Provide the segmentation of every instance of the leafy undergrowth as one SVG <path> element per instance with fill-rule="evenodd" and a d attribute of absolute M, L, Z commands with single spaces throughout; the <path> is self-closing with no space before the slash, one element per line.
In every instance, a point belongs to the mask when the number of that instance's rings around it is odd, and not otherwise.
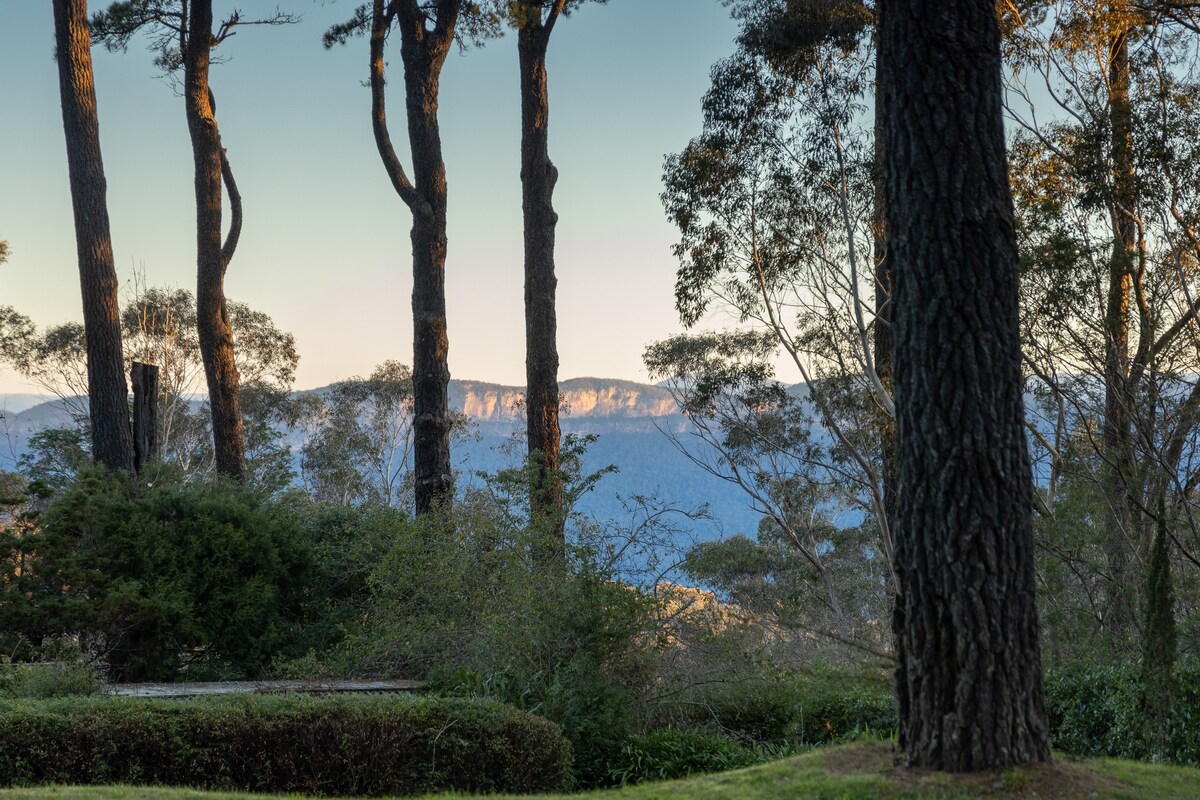
<path fill-rule="evenodd" d="M 954 776 L 896 769 L 893 765 L 894 752 L 888 743 L 863 742 L 821 749 L 770 764 L 724 773 L 573 796 L 617 800 L 792 800 L 815 797 L 825 800 L 956 800 L 974 798 L 997 800 L 1065 800 L 1069 798 L 1093 798 L 1097 800 L 1194 800 L 1200 790 L 1200 770 L 1107 759 L 1072 760 L 1061 756 L 1054 764 L 996 772 Z M 0 800 L 203 800 L 248 800 L 284 796 L 205 792 L 182 789 L 137 787 L 46 787 L 0 791 Z M 547 800 L 571 795 L 540 795 Z M 463 797 L 459 795 L 436 795 L 440 798 Z M 493 795 L 492 800 L 516 797 Z"/>

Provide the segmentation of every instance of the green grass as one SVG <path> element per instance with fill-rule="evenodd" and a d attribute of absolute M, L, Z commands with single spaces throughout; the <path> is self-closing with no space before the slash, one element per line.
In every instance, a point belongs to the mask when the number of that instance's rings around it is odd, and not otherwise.
<path fill-rule="evenodd" d="M 1090 798 L 1097 800 L 1195 800 L 1200 794 L 1200 770 L 1104 759 L 1076 760 L 1060 757 L 1053 765 L 958 776 L 894 770 L 891 746 L 885 743 L 857 743 L 821 749 L 766 765 L 731 772 L 573 796 L 609 800 L 897 800 L 965 800 L 972 798 L 1011 800 Z M 45 787 L 37 788 L 0 790 L 0 800 L 246 800 L 286 796 L 191 791 L 184 789 L 136 787 Z M 544 795 L 545 800 L 571 795 Z M 443 799 L 462 795 L 437 795 Z M 495 800 L 515 796 L 490 796 Z"/>

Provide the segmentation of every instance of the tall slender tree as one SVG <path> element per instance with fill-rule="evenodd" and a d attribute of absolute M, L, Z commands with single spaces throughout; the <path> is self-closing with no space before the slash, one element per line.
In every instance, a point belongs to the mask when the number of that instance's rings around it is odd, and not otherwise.
<path fill-rule="evenodd" d="M 213 51 L 241 26 L 287 24 L 296 18 L 278 11 L 263 19 L 243 19 L 239 11 L 232 11 L 215 30 L 212 0 L 124 0 L 93 16 L 92 27 L 109 50 L 124 50 L 137 30 L 148 30 L 158 65 L 170 74 L 183 69 L 182 88 L 187 122 L 193 150 L 197 245 L 197 326 L 210 403 L 216 470 L 242 482 L 246 477 L 246 445 L 240 398 L 240 382 L 234 355 L 234 341 L 224 290 L 224 278 L 239 241 L 243 217 L 241 198 L 217 123 L 215 98 L 208 78 Z M 223 206 L 222 185 L 229 196 L 230 228 L 222 240 Z"/>
<path fill-rule="evenodd" d="M 190 0 L 186 25 L 186 45 L 182 48 L 185 110 L 194 158 L 197 244 L 197 317 L 200 347 L 206 375 L 213 423 L 214 451 L 218 471 L 239 480 L 246 479 L 245 440 L 240 401 L 239 375 L 235 365 L 233 332 L 230 325 L 224 290 L 225 273 L 238 243 L 242 222 L 241 200 L 217 126 L 215 100 L 209 84 L 209 70 L 214 39 L 212 35 L 213 16 L 211 0 Z M 227 237 L 222 242 L 222 177 L 229 192 L 231 223 Z"/>
<path fill-rule="evenodd" d="M 531 490 L 531 512 L 561 544 L 563 533 L 563 490 L 559 460 L 560 443 L 555 258 L 555 230 L 558 218 L 553 206 L 553 193 L 559 174 L 549 155 L 549 100 L 546 59 L 550 38 L 557 22 L 586 0 L 516 0 L 511 5 L 512 22 L 517 31 L 521 98 L 521 167 L 524 250 L 527 391 L 526 400 L 528 450 L 534 475 Z"/>
<path fill-rule="evenodd" d="M 184 107 L 192 140 L 192 158 L 196 172 L 196 317 L 205 376 L 209 387 L 209 404 L 212 411 L 212 438 L 218 471 L 237 480 L 246 480 L 246 438 L 242 422 L 239 376 L 234 361 L 233 327 L 229 326 L 229 315 L 224 294 L 224 278 L 241 234 L 241 201 L 217 127 L 216 104 L 209 85 L 209 68 L 212 58 L 212 0 L 191 0 L 181 49 L 184 62 Z M 227 177 L 230 216 L 229 233 L 223 243 L 221 235 L 222 175 Z"/>
<path fill-rule="evenodd" d="M 454 0 L 377 0 L 358 7 L 352 19 L 329 29 L 322 38 L 326 49 L 355 35 L 368 34 L 372 125 L 376 146 L 395 191 L 411 212 L 413 348 L 415 509 L 420 515 L 451 502 L 454 488 L 450 456 L 451 416 L 448 405 L 449 370 L 445 286 L 445 265 L 447 250 L 447 185 L 438 114 L 441 69 L 457 35 L 480 36 L 495 18 L 480 11 L 477 3 Z M 393 147 L 386 114 L 385 44 L 393 30 L 400 34 L 408 134 L 412 165 L 411 179 Z"/>
<path fill-rule="evenodd" d="M 111 469 L 133 470 L 133 448 L 122 348 L 117 276 L 114 261 L 106 197 L 106 183 L 101 152 L 86 0 L 54 0 L 55 44 L 75 229 L 86 342 L 88 395 L 93 458 Z"/>
<path fill-rule="evenodd" d="M 1042 447 L 1052 468 L 1044 505 L 1050 518 L 1059 482 L 1096 492 L 1096 507 L 1103 510 L 1096 550 L 1103 556 L 1089 573 L 1088 606 L 1104 645 L 1133 654 L 1145 612 L 1146 587 L 1138 580 L 1151 558 L 1155 536 L 1155 508 L 1168 492 L 1183 500 L 1197 485 L 1190 457 L 1200 416 L 1200 389 L 1192 378 L 1196 370 L 1196 305 L 1192 278 L 1185 268 L 1200 251 L 1194 228 L 1197 150 L 1195 142 L 1197 82 L 1181 65 L 1197 57 L 1195 4 L 1117 0 L 1025 1 L 1005 8 L 1008 56 L 1019 68 L 1008 88 L 1017 135 L 1013 139 L 1013 173 L 1024 259 L 1026 366 L 1036 379 L 1031 389 L 1048 397 L 1056 444 Z M 1027 75 L 1050 90 L 1033 97 L 1026 90 Z M 1095 423 L 1098 436 L 1085 433 Z M 1178 502 L 1185 513 L 1192 503 Z"/>
<path fill-rule="evenodd" d="M 896 567 L 902 616 L 897 644 L 901 742 L 910 765 L 954 771 L 976 770 L 1050 759 L 1041 670 L 1034 580 L 1031 473 L 1024 435 L 1018 311 L 1017 252 L 1002 119 L 1000 36 L 993 1 L 881 0 L 878 72 L 883 119 L 887 253 L 892 265 L 895 336 L 894 374 L 897 439 Z"/>

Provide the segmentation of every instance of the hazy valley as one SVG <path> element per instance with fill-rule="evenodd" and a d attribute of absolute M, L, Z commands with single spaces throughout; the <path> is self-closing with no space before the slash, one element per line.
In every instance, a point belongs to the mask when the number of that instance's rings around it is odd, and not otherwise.
<path fill-rule="evenodd" d="M 592 435 L 598 437 L 585 454 L 584 467 L 589 473 L 614 464 L 619 471 L 604 478 L 593 492 L 581 499 L 580 510 L 599 519 L 625 520 L 631 515 L 626 506 L 635 496 L 646 496 L 688 511 L 707 505 L 711 518 L 691 522 L 676 514 L 675 521 L 684 524 L 698 538 L 708 539 L 739 532 L 753 534 L 759 516 L 749 509 L 742 493 L 734 486 L 705 472 L 677 450 L 664 431 L 686 432 L 687 424 L 668 391 L 658 386 L 613 379 L 579 378 L 561 382 L 563 408 L 561 423 L 563 434 Z M 524 435 L 523 388 L 467 380 L 451 380 L 450 408 L 472 419 L 470 434 L 455 442 L 452 455 L 462 485 L 481 482 L 478 472 L 491 472 L 520 462 L 524 449 Z M 42 429 L 71 426 L 72 418 L 63 400 L 39 394 L 4 394 L 0 396 L 0 469 L 13 470 L 32 436 Z M 290 436 L 297 473 L 303 436 Z M 329 387 L 308 390 L 322 394 Z"/>

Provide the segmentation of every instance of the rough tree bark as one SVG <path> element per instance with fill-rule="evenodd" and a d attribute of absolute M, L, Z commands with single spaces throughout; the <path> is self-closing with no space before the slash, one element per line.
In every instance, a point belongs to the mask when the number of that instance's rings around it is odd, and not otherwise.
<path fill-rule="evenodd" d="M 553 193 L 558 173 L 549 156 L 548 131 L 549 110 L 546 59 L 551 32 L 567 1 L 556 0 L 543 17 L 543 0 L 523 0 L 518 5 L 518 45 L 522 118 L 521 155 L 522 203 L 524 227 L 524 250 L 527 390 L 526 399 L 528 452 L 534 473 L 531 494 L 531 514 L 544 525 L 561 551 L 564 533 L 563 487 L 561 478 L 556 305 L 555 232 L 558 217 L 553 207 Z"/>
<path fill-rule="evenodd" d="M 897 690 L 901 699 L 900 737 L 909 765 L 954 771 L 978 770 L 1050 759 L 1034 591 L 1031 472 L 1024 435 L 1017 302 L 1017 254 L 1001 112 L 1000 38 L 992 0 L 881 0 L 878 70 L 884 118 L 887 252 L 892 267 L 895 335 L 894 382 L 898 421 L 896 567 L 903 610 Z"/>
<path fill-rule="evenodd" d="M 158 418 L 158 386 L 159 366 L 135 361 L 131 365 L 131 381 L 133 389 L 133 417 L 134 467 L 139 473 L 144 466 L 157 456 L 158 444 L 157 422 Z"/>
<path fill-rule="evenodd" d="M 875 324 L 873 334 L 874 364 L 881 383 L 894 396 L 894 374 L 893 281 L 890 261 L 887 255 L 885 166 L 883 155 L 883 117 L 881 104 L 876 102 L 874 112 L 873 204 L 872 215 L 875 298 Z M 897 469 L 896 456 L 896 427 L 894 419 L 883 419 L 881 426 L 881 479 L 885 528 L 895 554 Z M 898 668 L 898 684 L 903 682 L 901 675 L 905 663 L 903 630 L 905 625 L 902 599 L 898 583 L 891 598 L 891 623 Z M 908 715 L 907 696 L 898 692 L 898 711 L 902 719 Z M 876 30 L 876 47 L 878 47 L 878 30 Z"/>
<path fill-rule="evenodd" d="M 194 157 L 197 231 L 197 319 L 200 349 L 209 391 L 216 469 L 240 482 L 246 479 L 244 431 L 240 403 L 239 377 L 234 358 L 234 338 L 227 311 L 224 284 L 226 269 L 236 247 L 241 225 L 240 198 L 222 145 L 215 115 L 215 105 L 209 83 L 209 70 L 211 59 L 213 14 L 211 0 L 192 0 L 188 7 L 186 45 L 183 49 L 185 109 Z M 222 187 L 224 180 L 229 189 L 232 221 L 228 238 L 222 242 Z"/>
<path fill-rule="evenodd" d="M 53 7 L 62 109 L 75 228 L 84 320 L 93 459 L 111 469 L 133 470 L 134 464 L 119 315 L 118 281 L 115 268 L 106 198 L 106 185 L 98 132 L 98 118 L 90 48 L 91 44 L 85 0 L 54 0 Z"/>
<path fill-rule="evenodd" d="M 415 512 L 420 515 L 451 502 L 454 493 L 450 454 L 451 417 L 448 408 L 449 367 L 445 288 L 447 185 L 438 118 L 438 100 L 441 69 L 451 48 L 461 0 L 438 0 L 433 28 L 427 28 L 427 15 L 415 0 L 373 1 L 370 34 L 370 76 L 373 129 L 377 148 L 396 191 L 412 213 L 413 289 L 412 293 L 413 343 Z M 409 179 L 394 150 L 387 127 L 385 105 L 384 48 L 389 29 L 396 23 L 401 39 L 408 130 L 414 177 Z"/>

